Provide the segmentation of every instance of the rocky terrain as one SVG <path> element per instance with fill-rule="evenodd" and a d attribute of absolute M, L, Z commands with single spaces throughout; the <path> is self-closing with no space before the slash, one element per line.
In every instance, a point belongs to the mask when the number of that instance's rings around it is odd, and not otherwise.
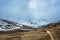
<path fill-rule="evenodd" d="M 0 40 L 60 40 L 60 22 L 56 22 L 58 23 L 53 23 L 43 26 L 41 27 L 43 28 L 36 28 L 32 30 L 28 31 L 16 30 L 18 31 L 12 31 L 2 32 L 1 30 L 0 35 Z"/>

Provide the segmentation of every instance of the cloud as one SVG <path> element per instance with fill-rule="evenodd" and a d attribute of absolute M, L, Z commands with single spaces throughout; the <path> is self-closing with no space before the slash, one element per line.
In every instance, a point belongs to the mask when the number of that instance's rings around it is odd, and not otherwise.
<path fill-rule="evenodd" d="M 37 8 L 37 4 L 36 0 L 30 0 L 28 6 L 30 8 Z"/>
<path fill-rule="evenodd" d="M 23 23 L 27 24 L 29 23 L 29 25 L 33 20 L 37 20 L 35 21 L 37 24 L 38 25 L 42 24 L 40 25 L 42 25 L 46 23 L 47 22 L 42 19 L 44 19 L 48 21 L 48 23 L 53 22 L 60 21 L 59 15 L 60 17 L 60 10 L 59 12 L 60 8 L 60 4 L 59 0 L 27 0 L 29 1 L 25 0 L 6 0 L 2 1 L 4 0 L 0 0 L 0 18 L 6 19 L 14 21 L 18 22 L 16 21 L 20 22 L 18 21 L 23 20 Z M 36 21 L 38 20 L 43 20 L 41 21 Z M 29 22 L 27 23 L 24 23 L 26 22 L 24 21 Z M 39 23 L 38 24 L 38 22 L 39 22 Z"/>
<path fill-rule="evenodd" d="M 51 4 L 55 4 L 58 0 L 51 0 Z"/>

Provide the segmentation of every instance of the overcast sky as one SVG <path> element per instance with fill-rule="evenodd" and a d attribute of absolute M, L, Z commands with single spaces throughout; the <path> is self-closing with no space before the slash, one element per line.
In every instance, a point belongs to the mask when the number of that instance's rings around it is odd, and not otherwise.
<path fill-rule="evenodd" d="M 36 21 L 37 23 L 38 24 L 40 25 L 41 24 L 44 24 L 46 22 L 43 20 L 47 20 L 47 22 L 53 22 L 60 21 L 60 0 L 0 0 L 0 19 L 4 19 L 14 21 L 20 23 L 23 21 L 23 23 L 27 24 L 32 21 Z M 38 20 L 42 20 L 40 22 L 40 24 L 38 23 Z"/>

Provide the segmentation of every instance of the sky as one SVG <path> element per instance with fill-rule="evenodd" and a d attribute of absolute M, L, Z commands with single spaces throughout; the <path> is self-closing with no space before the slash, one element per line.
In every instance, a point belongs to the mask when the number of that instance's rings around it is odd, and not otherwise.
<path fill-rule="evenodd" d="M 0 19 L 4 19 L 8 20 L 19 23 L 19 24 L 23 24 L 27 25 L 36 26 L 44 25 L 49 23 L 60 22 L 60 0 L 0 0 Z"/>

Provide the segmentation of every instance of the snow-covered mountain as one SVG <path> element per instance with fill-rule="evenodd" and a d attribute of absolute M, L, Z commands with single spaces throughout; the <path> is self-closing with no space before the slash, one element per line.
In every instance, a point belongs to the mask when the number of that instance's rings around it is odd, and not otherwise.
<path fill-rule="evenodd" d="M 35 28 L 39 28 L 43 26 L 44 25 L 50 24 L 50 22 L 44 19 L 38 20 L 40 19 L 35 20 L 37 19 L 30 20 L 29 22 L 29 20 L 25 21 L 21 20 L 18 22 L 17 20 L 17 22 L 5 20 L 4 19 L 0 19 L 0 31 L 10 31 L 14 30 L 12 31 L 17 30 L 25 30 L 23 31 L 27 30 L 25 31 L 31 30 Z"/>
<path fill-rule="evenodd" d="M 13 22 L 6 20 L 0 19 L 0 31 L 10 31 L 18 29 L 20 30 L 32 30 L 30 29 L 25 29 L 27 28 L 24 29 L 23 25 L 21 24 L 20 24 Z M 29 28 L 29 27 L 28 26 L 28 28 Z"/>

